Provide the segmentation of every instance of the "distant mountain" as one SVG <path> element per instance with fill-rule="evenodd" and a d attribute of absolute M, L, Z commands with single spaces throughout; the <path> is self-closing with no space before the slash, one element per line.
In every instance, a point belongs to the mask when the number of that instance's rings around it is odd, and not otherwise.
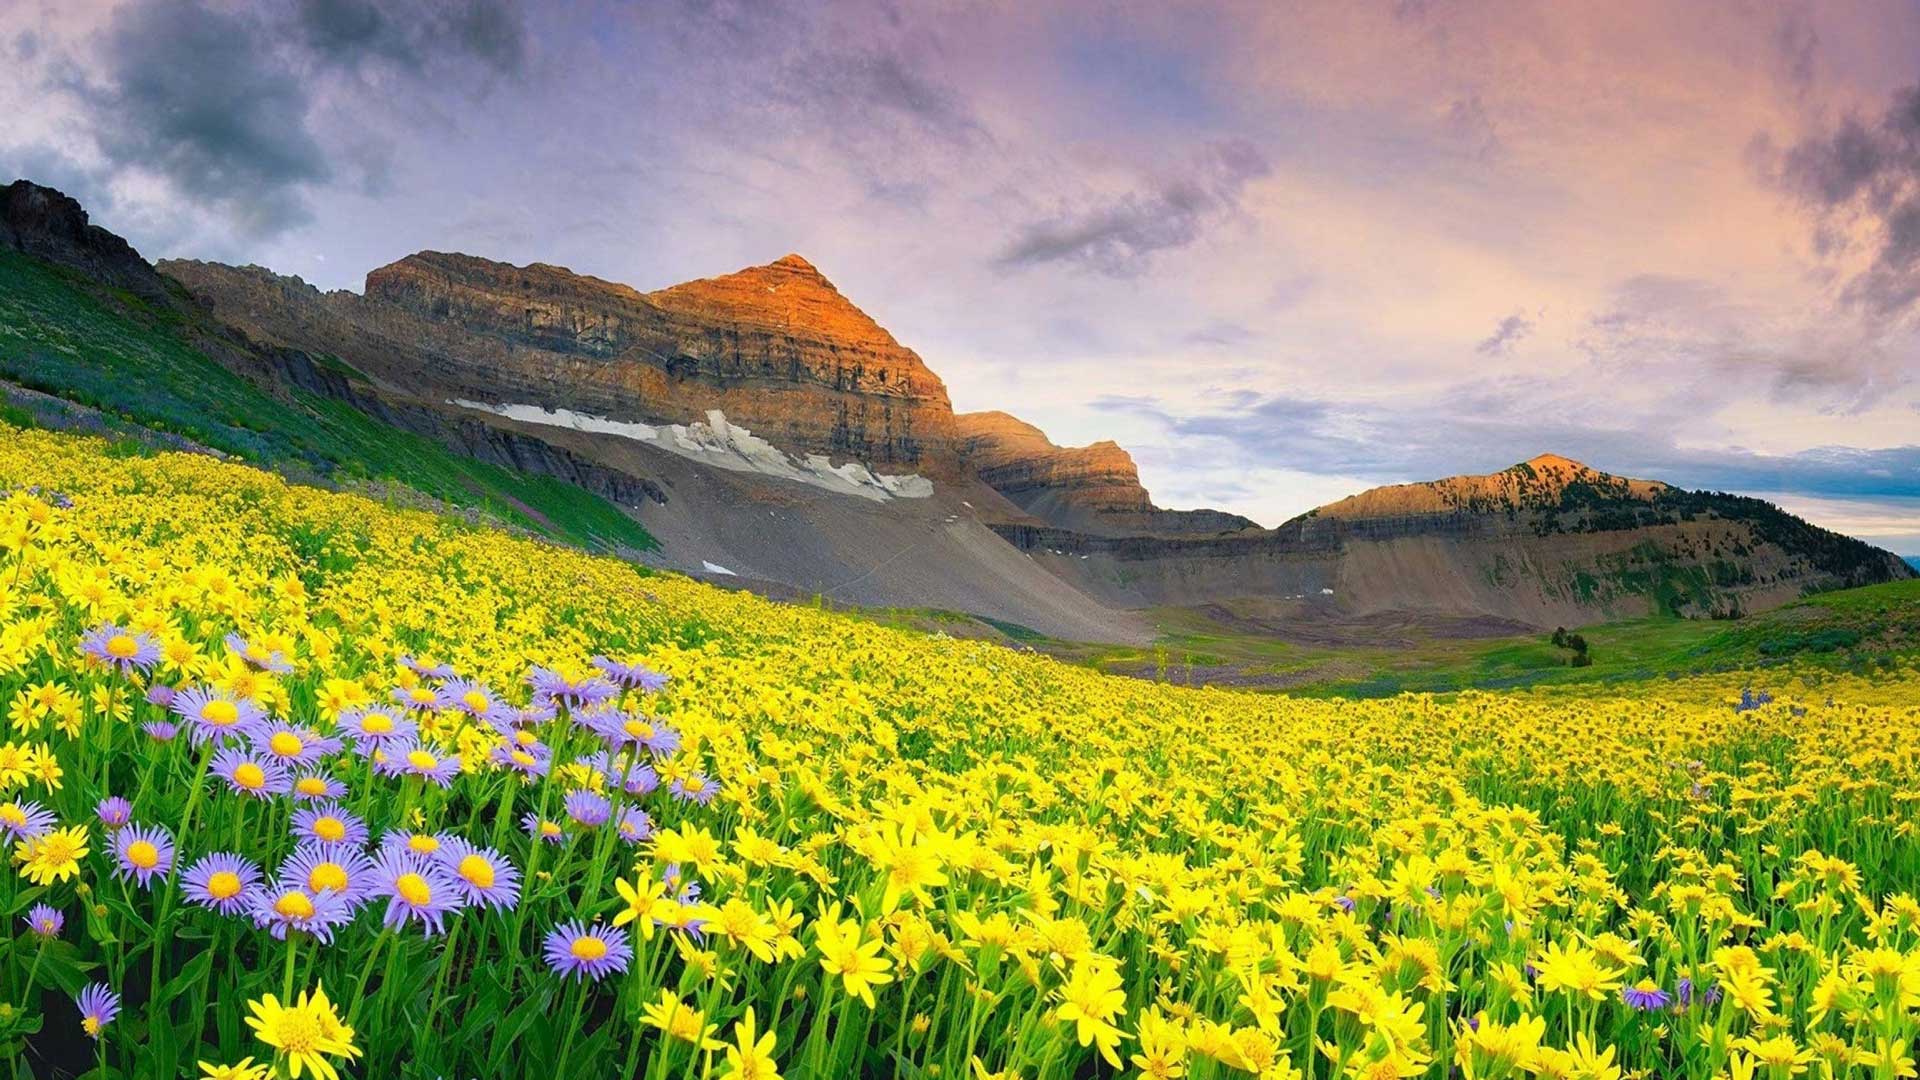
<path fill-rule="evenodd" d="M 1920 571 L 1920 556 L 1903 556 L 1904 561 L 1917 571 Z"/>
<path fill-rule="evenodd" d="M 1810 593 L 1915 576 L 1901 559 L 1861 541 L 1818 528 L 1763 501 L 1728 494 L 1686 491 L 1664 483 L 1615 476 L 1549 453 L 1497 473 L 1372 489 L 1309 512 L 1278 527 L 1211 537 L 1111 537 L 1052 527 L 1002 526 L 1002 535 L 1080 588 L 1120 607 L 1260 602 L 1263 619 L 1299 619 L 1318 613 L 1348 618 L 1403 611 L 1479 616 L 1537 626 L 1574 625 L 1653 613 L 1724 618 L 1769 608 Z"/>
<path fill-rule="evenodd" d="M 885 607 L 954 609 L 1068 638 L 1144 641 L 1143 607 L 1197 608 L 1247 629 L 1339 624 L 1405 613 L 1497 627 L 1575 625 L 1658 610 L 1691 617 L 1734 617 L 1818 591 L 1913 575 L 1907 562 L 1749 499 L 1615 476 L 1548 454 L 1495 473 L 1371 489 L 1267 530 L 1234 513 L 1157 507 L 1126 450 L 1109 441 L 1068 448 L 1004 411 L 955 415 L 940 377 L 800 256 L 648 292 L 540 263 L 520 267 L 463 254 L 420 252 L 369 272 L 364 293 L 327 292 L 259 267 L 172 260 L 154 267 L 61 194 L 21 181 L 0 193 L 0 395 L 29 403 L 41 418 L 242 456 L 300 477 L 342 486 L 389 485 L 526 530 L 779 595 Z"/>
<path fill-rule="evenodd" d="M 1257 523 L 1238 515 L 1212 510 L 1177 511 L 1157 508 L 1139 479 L 1137 467 L 1129 454 L 1115 442 L 1103 441 L 1084 447 L 1058 447 L 1040 429 L 1001 411 L 958 414 L 955 426 L 960 453 L 970 471 L 1024 511 L 1050 525 L 1105 535 L 1204 535 L 1258 528 Z"/>

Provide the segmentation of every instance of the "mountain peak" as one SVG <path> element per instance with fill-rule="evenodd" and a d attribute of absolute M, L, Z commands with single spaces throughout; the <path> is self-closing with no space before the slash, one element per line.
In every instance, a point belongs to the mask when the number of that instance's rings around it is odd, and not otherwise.
<path fill-rule="evenodd" d="M 818 269 L 808 260 L 796 253 L 789 253 L 769 264 L 772 267 L 779 267 L 819 275 Z"/>
<path fill-rule="evenodd" d="M 1559 454 L 1543 453 L 1495 474 L 1454 476 L 1438 480 L 1378 487 L 1321 507 L 1316 513 L 1328 517 L 1366 518 L 1466 512 L 1501 512 L 1555 506 L 1575 484 L 1588 485 L 1624 500 L 1646 501 L 1670 487 L 1662 482 L 1633 479 L 1606 473 Z"/>

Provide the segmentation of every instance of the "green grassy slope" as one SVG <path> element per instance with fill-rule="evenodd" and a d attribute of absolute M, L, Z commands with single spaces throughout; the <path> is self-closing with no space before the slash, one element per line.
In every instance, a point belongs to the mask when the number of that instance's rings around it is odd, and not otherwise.
<path fill-rule="evenodd" d="M 647 549 L 656 545 L 640 525 L 606 500 L 554 478 L 527 475 L 460 456 L 434 442 L 388 426 L 343 403 L 292 390 L 282 396 L 269 393 L 189 345 L 178 315 L 125 294 L 98 297 L 97 287 L 64 270 L 11 251 L 0 251 L 0 378 L 96 409 L 144 428 L 175 434 L 256 464 L 341 481 L 388 481 L 562 542 L 595 549 Z"/>

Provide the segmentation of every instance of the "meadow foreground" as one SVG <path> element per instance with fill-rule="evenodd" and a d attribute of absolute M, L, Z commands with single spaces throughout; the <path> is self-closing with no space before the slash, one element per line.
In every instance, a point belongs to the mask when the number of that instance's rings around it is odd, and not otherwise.
<path fill-rule="evenodd" d="M 1910 1077 L 1920 1018 L 1919 670 L 1802 683 L 1781 668 L 1750 689 L 1740 677 L 1518 693 L 1325 702 L 1168 687 L 761 599 L 180 453 L 145 457 L 101 441 L 0 427 L 0 786 L 0 824 L 13 856 L 1 878 L 0 1042 L 18 1075 L 219 1076 L 1071 1077 Z"/>

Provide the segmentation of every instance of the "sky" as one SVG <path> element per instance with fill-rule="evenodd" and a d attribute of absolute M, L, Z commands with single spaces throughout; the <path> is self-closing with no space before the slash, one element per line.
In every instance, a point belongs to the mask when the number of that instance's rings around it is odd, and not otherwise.
<path fill-rule="evenodd" d="M 358 288 L 367 270 L 423 248 L 550 263 L 649 289 L 801 253 L 944 378 L 958 410 L 1006 408 L 1070 445 L 1111 437 L 1131 450 L 1161 505 L 1233 509 L 1268 524 L 1374 484 L 1495 470 L 1549 450 L 1612 472 L 1751 494 L 1907 554 L 1920 544 L 1920 6 L 1871 0 L 1521 3 L 1416 0 L 1147 4 L 483 0 L 0 0 L 0 170 L 65 189 L 148 256 L 258 263 L 329 288 Z"/>

